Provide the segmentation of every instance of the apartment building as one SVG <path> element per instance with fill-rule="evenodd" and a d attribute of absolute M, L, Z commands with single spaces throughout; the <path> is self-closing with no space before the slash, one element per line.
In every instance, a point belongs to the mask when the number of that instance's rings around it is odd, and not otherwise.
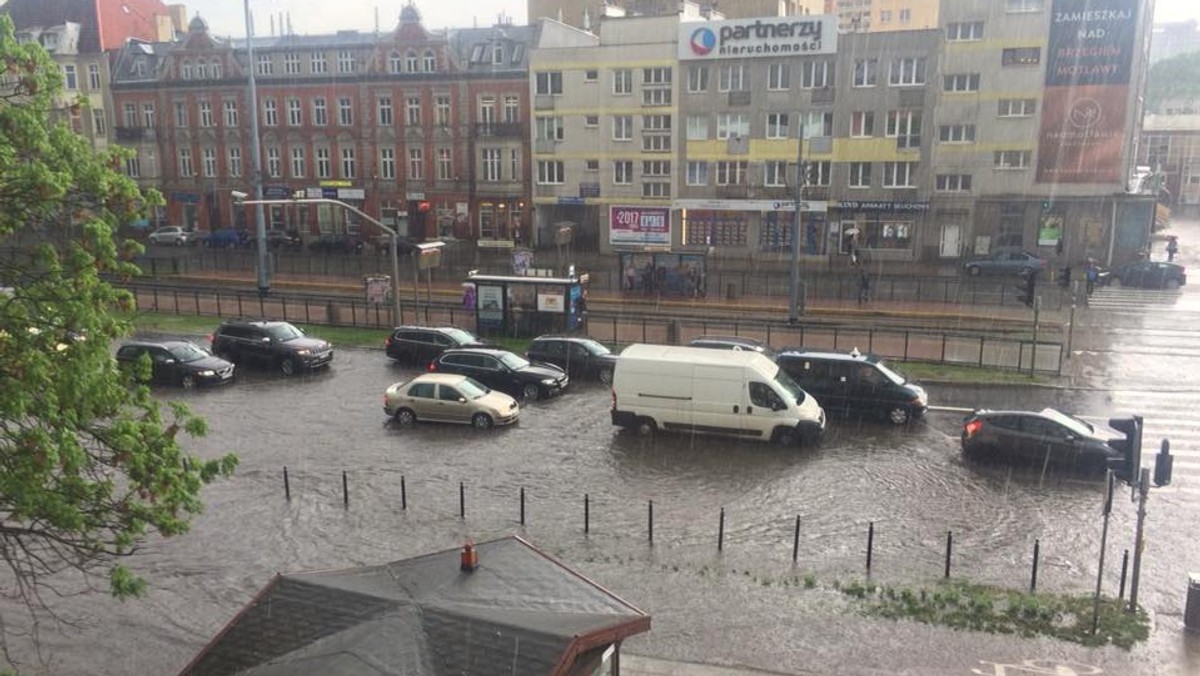
<path fill-rule="evenodd" d="M 591 31 L 596 30 L 601 18 L 608 16 L 661 15 L 698 12 L 710 18 L 742 18 L 829 13 L 833 0 L 737 0 L 733 2 L 717 2 L 713 0 L 702 0 L 698 2 L 674 0 L 527 0 L 527 15 L 530 23 L 535 23 L 543 18 L 550 18 L 574 27 Z"/>
<path fill-rule="evenodd" d="M 244 41 L 226 42 L 211 36 L 203 19 L 194 19 L 178 43 L 131 43 L 114 55 L 113 99 L 118 116 L 117 138 L 137 152 L 126 167 L 129 174 L 165 193 L 168 222 L 206 229 L 247 226 L 249 209 L 232 204 L 231 190 L 248 192 L 252 182 L 246 79 L 251 67 L 256 77 L 264 191 L 269 198 L 289 197 L 298 191 L 348 202 L 412 238 L 455 237 L 511 246 L 528 227 L 530 198 L 528 57 L 537 27 L 508 25 L 446 31 L 426 31 L 417 8 L 410 4 L 403 9 L 395 30 L 383 34 L 343 31 L 328 35 L 255 38 L 253 64 L 248 63 Z M 269 228 L 299 230 L 302 234 L 331 233 L 372 234 L 354 215 L 333 205 L 293 205 L 268 208 Z"/>
<path fill-rule="evenodd" d="M 940 0 L 829 0 L 826 11 L 837 13 L 839 29 L 849 32 L 880 32 L 929 29 L 938 27 Z"/>
<path fill-rule="evenodd" d="M 1139 249 L 1153 220 L 1153 198 L 1128 192 L 1142 117 L 1140 92 L 1144 89 L 1151 23 L 1144 4 L 1135 0 L 1107 0 L 1102 7 L 1071 0 L 943 0 L 939 16 L 945 33 L 940 94 L 931 131 L 935 131 L 933 217 L 941 229 L 938 256 L 984 253 L 997 246 L 1022 248 L 1056 256 L 1060 245 L 1067 260 L 1120 258 Z"/>
<path fill-rule="evenodd" d="M 1137 164 L 1161 175 L 1163 192 L 1158 196 L 1160 200 L 1170 205 L 1176 213 L 1194 218 L 1200 215 L 1200 114 L 1194 113 L 1179 114 L 1149 114 L 1145 116 Z"/>

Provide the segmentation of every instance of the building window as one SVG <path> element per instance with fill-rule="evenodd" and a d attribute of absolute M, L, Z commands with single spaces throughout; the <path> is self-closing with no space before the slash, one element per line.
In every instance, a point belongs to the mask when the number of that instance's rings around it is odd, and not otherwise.
<path fill-rule="evenodd" d="M 563 118 L 559 117 L 537 117 L 535 123 L 535 137 L 537 140 L 560 141 L 564 140 Z"/>
<path fill-rule="evenodd" d="M 436 57 L 432 50 L 426 50 L 423 55 L 423 70 L 426 72 L 433 72 L 437 70 L 436 65 Z"/>
<path fill-rule="evenodd" d="M 944 91 L 949 92 L 975 92 L 979 91 L 980 85 L 980 74 L 954 74 L 944 76 Z"/>
<path fill-rule="evenodd" d="M 173 103 L 175 114 L 175 125 L 179 128 L 185 128 L 189 126 L 189 121 L 188 108 L 185 101 L 176 101 Z M 131 106 L 127 103 L 126 108 L 126 126 L 133 126 L 129 124 L 129 115 Z"/>
<path fill-rule="evenodd" d="M 340 97 L 338 101 L 338 124 L 341 126 L 353 126 L 353 116 L 352 101 L 350 97 Z"/>
<path fill-rule="evenodd" d="M 257 57 L 257 63 L 256 74 L 261 75 L 268 76 L 272 75 L 273 65 L 271 59 L 270 54 L 259 54 Z M 200 75 L 201 79 L 205 79 L 207 68 L 204 69 L 204 74 Z"/>
<path fill-rule="evenodd" d="M 451 113 L 451 101 L 449 96 L 441 95 L 434 97 L 435 123 L 438 126 L 445 127 L 450 125 Z"/>
<path fill-rule="evenodd" d="M 1003 118 L 1012 117 L 1030 117 L 1034 115 L 1036 111 L 1036 99 L 1001 99 L 998 103 L 998 116 Z"/>
<path fill-rule="evenodd" d="M 313 109 L 312 113 L 313 123 L 316 126 L 328 126 L 328 109 L 325 97 L 317 97 L 313 99 Z"/>
<path fill-rule="evenodd" d="M 290 52 L 284 54 L 283 59 L 285 71 L 285 74 L 292 75 L 296 75 L 300 74 L 300 57 L 298 53 Z"/>
<path fill-rule="evenodd" d="M 266 148 L 267 166 L 267 173 L 270 178 L 280 178 L 282 170 L 281 153 L 279 146 L 269 146 Z"/>
<path fill-rule="evenodd" d="M 686 136 L 687 140 L 707 140 L 709 137 L 709 119 L 707 115 L 689 115 L 687 119 L 687 125 Z"/>
<path fill-rule="evenodd" d="M 983 39 L 983 32 L 984 24 L 981 20 L 976 22 L 967 22 L 949 23 L 947 26 L 947 41 L 977 41 Z"/>
<path fill-rule="evenodd" d="M 878 59 L 859 59 L 854 61 L 854 73 L 852 82 L 852 86 L 857 87 L 872 87 L 877 85 L 878 75 Z"/>
<path fill-rule="evenodd" d="M 643 161 L 642 166 L 642 177 L 665 178 L 671 177 L 671 160 L 653 160 L 651 161 Z"/>
<path fill-rule="evenodd" d="M 764 164 L 764 185 L 768 187 L 782 187 L 787 185 L 786 175 L 787 163 L 780 161 L 766 161 Z"/>
<path fill-rule="evenodd" d="M 672 125 L 672 117 L 669 115 L 647 115 L 643 117 L 643 132 L 670 132 Z"/>
<path fill-rule="evenodd" d="M 586 115 L 584 119 L 584 124 L 585 128 L 597 128 L 599 125 L 599 115 Z"/>
<path fill-rule="evenodd" d="M 383 126 L 392 126 L 394 122 L 393 113 L 392 100 L 390 96 L 380 96 L 377 101 L 377 115 L 378 125 Z"/>
<path fill-rule="evenodd" d="M 481 97 L 479 104 L 479 123 L 489 128 L 496 122 L 496 100 L 494 96 L 488 95 Z"/>
<path fill-rule="evenodd" d="M 67 91 L 73 91 L 78 89 L 78 78 L 76 66 L 68 64 L 62 66 L 62 72 L 64 79 L 64 85 Z"/>
<path fill-rule="evenodd" d="M 693 65 L 688 67 L 687 92 L 694 93 L 704 92 L 708 90 L 709 72 L 708 66 L 704 65 Z"/>
<path fill-rule="evenodd" d="M 832 162 L 828 161 L 806 162 L 806 173 L 803 177 L 807 186 L 822 187 L 827 187 L 831 185 L 832 177 Z"/>
<path fill-rule="evenodd" d="M 971 180 L 972 178 L 970 174 L 937 174 L 935 181 L 935 189 L 940 192 L 969 192 L 971 189 Z"/>
<path fill-rule="evenodd" d="M 599 69 L 586 69 L 584 75 L 584 83 L 595 83 L 599 82 Z"/>
<path fill-rule="evenodd" d="M 389 56 L 388 61 L 388 69 L 390 74 L 399 74 L 403 72 L 403 63 L 401 55 L 396 51 L 392 51 Z"/>
<path fill-rule="evenodd" d="M 535 78 L 535 92 L 539 95 L 562 95 L 562 75 L 561 71 L 545 71 L 536 73 Z"/>
<path fill-rule="evenodd" d="M 831 81 L 833 68 L 831 63 L 827 61 L 809 61 L 801 64 L 801 88 L 805 89 L 824 88 L 829 86 Z"/>
<path fill-rule="evenodd" d="M 180 76 L 182 80 L 191 80 L 193 75 L 192 65 L 190 61 L 185 60 L 181 62 L 180 71 Z"/>
<path fill-rule="evenodd" d="M 943 125 L 939 127 L 939 141 L 945 143 L 973 143 L 975 140 L 975 133 L 976 129 L 975 125 L 967 124 L 956 124 L 954 125 Z"/>
<path fill-rule="evenodd" d="M 278 111 L 276 98 L 264 98 L 263 103 L 264 112 L 263 119 L 264 125 L 273 127 L 278 125 Z"/>
<path fill-rule="evenodd" d="M 892 14 L 891 10 L 880 10 L 879 20 L 881 24 L 885 24 L 890 23 L 892 18 Z"/>
<path fill-rule="evenodd" d="M 502 150 L 499 148 L 483 148 L 481 151 L 481 161 L 482 169 L 481 180 L 485 182 L 499 182 L 501 179 L 501 172 Z"/>
<path fill-rule="evenodd" d="M 423 180 L 424 172 L 424 164 L 423 149 L 419 148 L 411 148 L 408 153 L 409 157 L 408 178 L 415 181 Z"/>
<path fill-rule="evenodd" d="M 586 159 L 585 162 L 584 171 L 591 173 L 598 172 L 600 167 L 600 161 L 597 159 Z"/>
<path fill-rule="evenodd" d="M 180 148 L 178 154 L 179 172 L 180 176 L 186 178 L 195 176 L 195 172 L 193 164 L 192 153 L 190 148 Z"/>
<path fill-rule="evenodd" d="M 625 95 L 632 94 L 633 88 L 633 83 L 632 70 L 628 69 L 615 69 L 613 72 L 613 94 L 618 95 Z"/>
<path fill-rule="evenodd" d="M 131 178 L 140 178 L 140 162 L 139 157 L 135 156 L 126 158 L 125 167 L 127 176 Z"/>
<path fill-rule="evenodd" d="M 339 73 L 353 73 L 356 69 L 356 61 L 354 53 L 348 50 L 339 50 L 337 60 Z"/>
<path fill-rule="evenodd" d="M 668 67 L 659 67 L 655 68 L 643 68 L 642 87 L 659 87 L 670 86 L 672 82 L 672 68 Z"/>
<path fill-rule="evenodd" d="M 102 109 L 93 109 L 92 111 L 93 131 L 94 135 L 99 137 L 106 135 L 106 126 L 105 111 Z"/>
<path fill-rule="evenodd" d="M 302 125 L 302 113 L 301 102 L 298 98 L 290 97 L 286 101 L 288 125 L 294 127 Z"/>
<path fill-rule="evenodd" d="M 890 86 L 916 86 L 925 84 L 925 59 L 921 57 L 900 57 L 892 60 L 889 81 Z"/>
<path fill-rule="evenodd" d="M 516 124 L 521 121 L 520 108 L 520 97 L 515 95 L 506 95 L 503 100 L 504 122 L 510 124 Z"/>
<path fill-rule="evenodd" d="M 652 181 L 643 181 L 642 186 L 642 197 L 654 199 L 659 198 L 670 198 L 671 186 L 670 182 Z"/>
<path fill-rule="evenodd" d="M 644 89 L 642 92 L 643 97 L 642 106 L 669 106 L 672 102 L 672 93 L 670 89 Z"/>
<path fill-rule="evenodd" d="M 142 125 L 146 128 L 154 128 L 156 119 L 155 112 L 155 107 L 153 103 L 142 103 Z"/>
<path fill-rule="evenodd" d="M 564 163 L 561 161 L 548 161 L 544 160 L 538 162 L 537 169 L 537 183 L 543 185 L 560 185 L 565 182 L 564 169 Z"/>
<path fill-rule="evenodd" d="M 788 131 L 789 115 L 786 113 L 768 113 L 766 117 L 766 138 L 771 139 L 785 139 L 789 138 Z"/>
<path fill-rule="evenodd" d="M 883 188 L 909 188 L 916 187 L 915 185 L 917 166 L 917 162 L 885 162 L 883 165 L 884 172 L 883 177 Z"/>
<path fill-rule="evenodd" d="M 356 160 L 354 147 L 343 147 L 341 150 L 341 177 L 344 179 L 352 179 L 356 178 Z"/>
<path fill-rule="evenodd" d="M 230 177 L 241 177 L 242 173 L 242 155 L 240 146 L 231 146 L 227 149 L 228 173 Z"/>
<path fill-rule="evenodd" d="M 443 147 L 437 148 L 437 158 L 436 162 L 437 168 L 437 176 L 438 180 L 445 181 L 453 180 L 455 177 L 453 170 L 453 160 L 451 148 Z"/>
<path fill-rule="evenodd" d="M 315 52 L 310 55 L 310 74 L 326 74 L 328 69 L 326 55 L 322 52 Z"/>
<path fill-rule="evenodd" d="M 671 137 L 668 135 L 651 135 L 642 137 L 642 150 L 645 152 L 670 152 L 671 148 Z"/>
<path fill-rule="evenodd" d="M 229 128 L 235 128 L 239 126 L 239 117 L 237 104 L 237 100 L 225 100 L 223 103 L 224 125 Z"/>
<path fill-rule="evenodd" d="M 738 91 L 743 91 L 747 89 L 747 84 L 745 76 L 745 67 L 741 64 L 730 64 L 720 66 L 718 89 L 721 92 Z"/>
<path fill-rule="evenodd" d="M 1043 10 L 1043 0 L 1005 0 L 1005 11 L 1010 13 L 1029 12 L 1037 12 Z"/>
<path fill-rule="evenodd" d="M 509 154 L 510 174 L 510 180 L 514 181 L 519 181 L 522 179 L 521 172 L 521 150 L 517 148 L 510 148 Z"/>
<path fill-rule="evenodd" d="M 406 104 L 406 118 L 408 126 L 421 126 L 421 99 L 419 96 L 407 97 Z"/>
<path fill-rule="evenodd" d="M 1010 150 L 1006 151 L 994 151 L 994 165 L 996 169 L 1007 170 L 1023 170 L 1029 168 L 1031 161 L 1031 151 L 1025 150 Z"/>
<path fill-rule="evenodd" d="M 96 64 L 89 64 L 88 69 L 89 89 L 92 91 L 99 91 L 101 87 L 101 75 L 99 66 Z"/>
<path fill-rule="evenodd" d="M 138 122 L 137 108 L 135 103 L 125 103 L 123 106 L 123 116 L 124 126 L 129 127 L 136 127 Z M 177 107 L 182 103 L 176 103 Z"/>
<path fill-rule="evenodd" d="M 1020 48 L 1007 48 L 1002 50 L 1002 66 L 1032 66 L 1040 64 L 1040 47 L 1022 47 Z"/>
<path fill-rule="evenodd" d="M 733 137 L 745 137 L 749 136 L 750 123 L 748 114 L 719 113 L 717 117 L 717 139 L 723 140 Z"/>
<path fill-rule="evenodd" d="M 222 64 L 220 60 L 214 58 L 211 64 L 211 77 L 214 79 L 222 79 Z"/>
<path fill-rule="evenodd" d="M 319 179 L 330 179 L 332 174 L 330 149 L 326 147 L 320 147 L 315 149 L 316 169 L 316 177 Z"/>
<path fill-rule="evenodd" d="M 633 181 L 633 162 L 629 160 L 617 160 L 613 162 L 613 185 L 631 185 Z"/>
<path fill-rule="evenodd" d="M 884 136 L 897 138 L 897 148 L 918 148 L 920 144 L 920 138 L 922 122 L 922 116 L 920 111 L 906 110 L 893 110 L 888 112 Z"/>
<path fill-rule="evenodd" d="M 202 151 L 202 169 L 204 177 L 209 178 L 215 178 L 217 175 L 217 160 L 215 148 L 204 148 Z"/>
<path fill-rule="evenodd" d="M 199 122 L 201 127 L 210 127 L 214 126 L 214 118 L 211 103 L 207 101 L 202 101 L 198 103 L 199 115 Z"/>
<path fill-rule="evenodd" d="M 209 79 L 209 73 L 208 62 L 201 58 L 198 61 L 195 67 L 197 79 L 204 80 Z"/>
<path fill-rule="evenodd" d="M 879 249 L 903 250 L 911 248 L 911 240 L 912 222 L 867 221 L 864 225 L 864 233 L 871 249 Z"/>
<path fill-rule="evenodd" d="M 616 141 L 627 141 L 632 140 L 633 132 L 633 116 L 629 115 L 615 115 L 612 120 L 612 139 Z"/>
<path fill-rule="evenodd" d="M 687 185 L 692 186 L 708 186 L 708 177 L 709 163 L 705 161 L 687 161 L 686 177 Z"/>
<path fill-rule="evenodd" d="M 902 24 L 908 24 L 911 20 L 911 9 L 903 8 L 899 10 L 899 22 Z"/>
<path fill-rule="evenodd" d="M 833 132 L 834 116 L 832 112 L 826 111 L 810 111 L 801 118 L 802 126 L 803 138 L 808 139 L 819 137 L 829 137 L 833 136 Z"/>
<path fill-rule="evenodd" d="M 716 161 L 716 184 L 720 186 L 733 185 L 746 185 L 748 177 L 748 162 L 744 161 Z"/>
<path fill-rule="evenodd" d="M 850 136 L 856 138 L 862 138 L 871 137 L 875 134 L 873 130 L 874 124 L 874 115 L 873 111 L 856 111 L 851 114 Z"/>
<path fill-rule="evenodd" d="M 293 146 L 291 149 L 291 174 L 292 178 L 301 179 L 305 177 L 306 171 L 306 165 L 305 148 L 302 146 Z M 318 160 L 320 160 L 322 150 L 325 152 L 325 164 L 324 175 L 328 175 L 328 149 L 319 149 L 317 151 Z M 279 149 L 275 149 L 277 155 Z M 279 175 L 277 170 L 275 176 Z"/>
<path fill-rule="evenodd" d="M 872 165 L 868 162 L 850 162 L 848 167 L 849 171 L 848 176 L 848 187 L 860 189 L 870 188 L 872 180 Z"/>
<path fill-rule="evenodd" d="M 786 63 L 773 63 L 768 66 L 768 89 L 778 91 L 790 89 L 790 64 Z"/>

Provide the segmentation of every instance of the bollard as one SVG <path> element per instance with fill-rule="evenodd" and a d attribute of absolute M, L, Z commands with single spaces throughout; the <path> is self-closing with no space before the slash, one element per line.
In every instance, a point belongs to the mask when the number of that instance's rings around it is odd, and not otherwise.
<path fill-rule="evenodd" d="M 523 527 L 526 523 L 525 518 L 525 488 L 521 486 L 520 493 L 520 523 Z"/>
<path fill-rule="evenodd" d="M 648 500 L 648 540 L 651 544 L 653 541 L 653 500 Z"/>
<path fill-rule="evenodd" d="M 866 559 L 866 573 L 869 578 L 871 573 L 874 532 L 874 524 L 873 521 L 869 523 Z"/>
<path fill-rule="evenodd" d="M 290 501 L 290 486 L 287 466 L 284 466 L 283 470 L 283 474 L 285 491 L 285 496 L 286 500 Z"/>
<path fill-rule="evenodd" d="M 589 495 L 585 492 L 584 507 L 584 529 L 585 535 L 589 533 L 590 529 L 590 512 Z"/>
<path fill-rule="evenodd" d="M 725 520 L 725 511 L 723 507 L 720 510 L 719 520 L 718 549 L 719 552 L 723 550 L 723 543 Z"/>
<path fill-rule="evenodd" d="M 342 475 L 343 495 L 343 499 L 344 507 L 348 508 L 348 484 L 347 473 L 344 469 Z"/>
<path fill-rule="evenodd" d="M 952 545 L 952 531 L 948 531 L 946 541 L 945 568 L 944 576 L 948 579 L 950 577 Z"/>
<path fill-rule="evenodd" d="M 1129 549 L 1124 550 L 1119 587 L 1119 599 L 1124 601 L 1127 571 L 1129 559 Z"/>
<path fill-rule="evenodd" d="M 1030 593 L 1032 594 L 1036 593 L 1038 572 L 1040 553 L 1040 539 L 1035 539 L 1035 543 L 1033 553 L 1032 569 L 1030 587 Z"/>
<path fill-rule="evenodd" d="M 459 493 L 460 511 L 460 519 L 465 519 L 465 487 L 464 483 L 460 481 Z"/>
<path fill-rule="evenodd" d="M 405 476 L 402 474 L 400 484 L 401 488 L 401 492 L 402 510 L 407 511 L 406 489 Z"/>
<path fill-rule="evenodd" d="M 793 564 L 797 563 L 798 553 L 799 538 L 800 528 L 800 517 L 798 514 L 795 519 L 792 560 Z"/>

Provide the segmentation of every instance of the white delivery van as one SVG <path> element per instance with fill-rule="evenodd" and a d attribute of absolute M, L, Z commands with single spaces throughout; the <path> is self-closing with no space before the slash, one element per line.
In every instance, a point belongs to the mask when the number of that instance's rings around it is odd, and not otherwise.
<path fill-rule="evenodd" d="M 685 431 L 771 441 L 787 445 L 817 441 L 825 429 L 825 413 L 817 401 L 802 389 L 768 357 L 753 351 L 740 351 L 644 344 L 635 344 L 626 348 L 618 358 L 612 384 L 612 424 L 645 434 L 660 430 Z"/>

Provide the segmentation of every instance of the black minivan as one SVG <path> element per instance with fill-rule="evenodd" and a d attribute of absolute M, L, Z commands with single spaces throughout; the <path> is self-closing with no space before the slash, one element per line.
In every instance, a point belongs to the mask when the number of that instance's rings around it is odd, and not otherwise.
<path fill-rule="evenodd" d="M 897 425 L 903 425 L 924 414 L 927 407 L 927 398 L 925 390 L 890 368 L 876 355 L 864 355 L 855 350 L 848 353 L 817 351 L 788 347 L 779 353 L 776 360 L 780 367 L 806 391 L 813 395 L 829 415 L 879 417 Z"/>

